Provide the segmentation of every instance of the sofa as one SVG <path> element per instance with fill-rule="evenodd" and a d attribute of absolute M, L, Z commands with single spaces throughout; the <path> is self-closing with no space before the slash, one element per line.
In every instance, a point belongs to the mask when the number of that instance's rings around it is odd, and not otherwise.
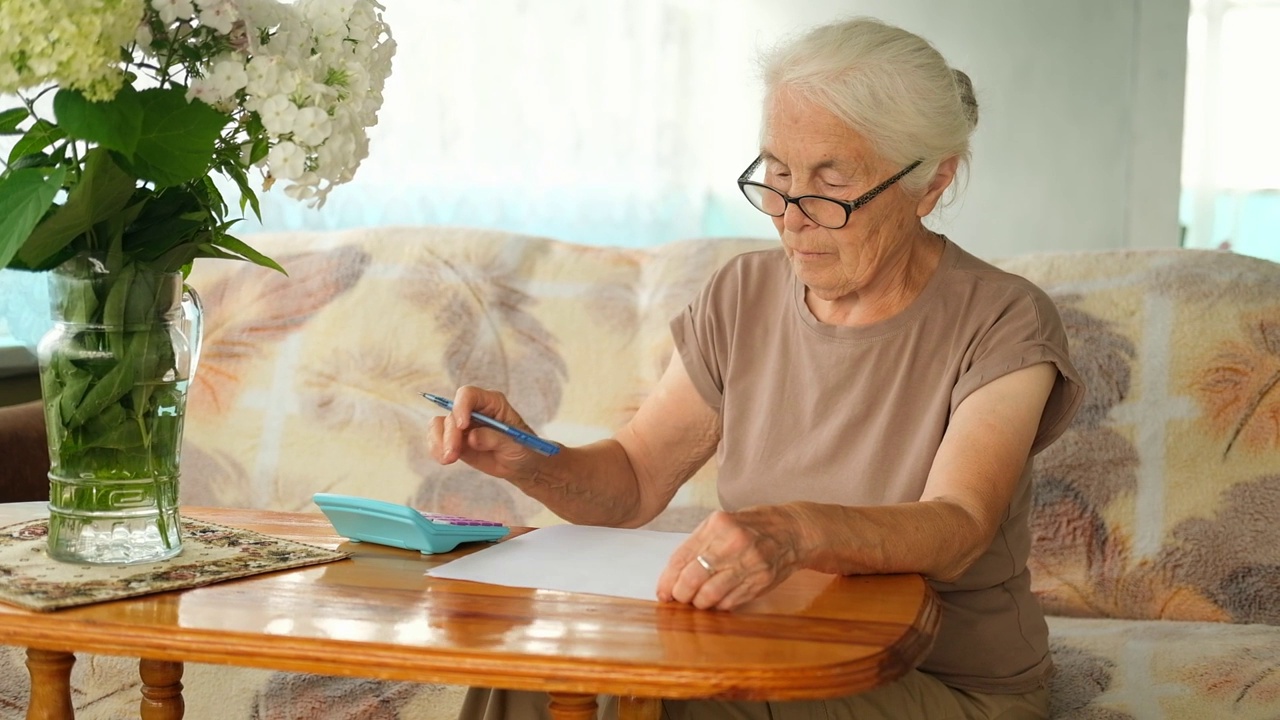
<path fill-rule="evenodd" d="M 205 305 L 204 345 L 187 412 L 182 494 L 184 504 L 311 511 L 314 491 L 357 494 L 532 527 L 562 522 L 535 501 L 463 466 L 439 467 L 426 456 L 423 429 L 437 410 L 417 392 L 451 393 L 461 383 L 504 389 L 538 433 L 572 446 L 607 437 L 629 417 L 657 380 L 672 351 L 667 324 L 713 270 L 734 254 L 773 245 L 762 239 L 698 239 L 641 250 L 582 246 L 544 238 L 473 229 L 415 227 L 253 236 L 254 245 L 286 266 L 289 278 L 243 263 L 208 261 L 190 277 Z M 1042 286 L 1056 300 L 1069 332 L 1072 356 L 1090 388 L 1085 404 L 1065 436 L 1037 457 L 1031 565 L 1035 591 L 1049 614 L 1055 665 L 1051 691 L 1054 718 L 1280 718 L 1280 341 L 1280 265 L 1219 251 L 1118 250 L 1025 255 L 996 261 Z M 452 718 L 462 690 L 458 687 L 345 679 L 191 664 L 184 679 L 189 718 Z M 81 656 L 72 674 L 78 718 L 134 717 L 139 682 L 131 659 Z M 39 442 L 39 407 L 0 408 L 0 492 L 5 500 L 44 498 L 44 471 L 29 446 Z M 717 505 L 714 467 L 707 466 L 689 482 L 649 528 L 688 530 Z M 20 648 L 0 648 L 0 718 L 20 718 L 29 692 Z"/>

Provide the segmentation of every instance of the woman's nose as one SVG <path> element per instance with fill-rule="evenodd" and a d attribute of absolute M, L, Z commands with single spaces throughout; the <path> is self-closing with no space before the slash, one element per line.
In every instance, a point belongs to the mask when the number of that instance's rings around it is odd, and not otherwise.
<path fill-rule="evenodd" d="M 797 231 L 816 224 L 801 210 L 798 203 L 792 202 L 788 202 L 781 219 L 784 227 L 790 231 Z"/>

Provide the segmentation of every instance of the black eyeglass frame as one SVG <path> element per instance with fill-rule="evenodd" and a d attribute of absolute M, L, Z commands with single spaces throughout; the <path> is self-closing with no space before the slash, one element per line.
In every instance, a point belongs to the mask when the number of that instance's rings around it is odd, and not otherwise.
<path fill-rule="evenodd" d="M 785 214 L 786 207 L 791 204 L 795 204 L 805 216 L 819 226 L 829 229 L 841 229 L 846 225 L 852 213 L 864 206 L 924 162 L 918 159 L 893 176 L 852 201 L 846 201 L 822 195 L 807 195 L 792 197 L 771 186 L 748 179 L 763 161 L 763 155 L 759 155 L 740 176 L 737 182 L 740 190 L 752 206 L 771 217 L 780 217 Z M 811 198 L 832 202 L 844 208 L 846 212 L 844 221 L 838 226 L 823 225 L 811 216 L 799 202 Z M 746 190 L 747 185 L 759 187 L 777 194 L 784 200 L 783 212 L 773 215 L 765 211 L 752 201 Z"/>

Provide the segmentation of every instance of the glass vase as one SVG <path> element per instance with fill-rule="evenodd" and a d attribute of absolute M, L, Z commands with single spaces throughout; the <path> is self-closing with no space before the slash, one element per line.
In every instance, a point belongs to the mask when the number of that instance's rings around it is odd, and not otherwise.
<path fill-rule="evenodd" d="M 116 255 L 85 253 L 66 261 L 50 273 L 50 299 L 55 325 L 39 343 L 38 353 L 50 459 L 49 554 L 57 560 L 96 564 L 138 564 L 176 556 L 181 550 L 181 531 L 178 507 L 181 449 L 187 390 L 198 358 L 201 330 L 200 297 L 183 283 L 181 272 L 161 273 Z"/>

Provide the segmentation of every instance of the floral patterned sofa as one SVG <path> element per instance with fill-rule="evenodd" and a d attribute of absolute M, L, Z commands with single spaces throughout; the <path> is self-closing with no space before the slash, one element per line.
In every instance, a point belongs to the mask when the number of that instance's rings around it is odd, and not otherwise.
<path fill-rule="evenodd" d="M 690 299 L 710 272 L 733 254 L 773 244 L 764 240 L 693 240 L 646 250 L 585 247 L 547 239 L 468 229 L 397 228 L 255 237 L 257 247 L 281 261 L 290 278 L 239 263 L 208 263 L 190 278 L 206 304 L 205 345 L 188 410 L 183 503 L 312 511 L 311 494 L 320 491 L 368 495 L 431 509 L 538 526 L 560 521 L 537 503 L 464 467 L 439 468 L 424 455 L 423 428 L 435 411 L 417 392 L 449 392 L 464 382 L 506 389 L 536 431 L 570 445 L 606 437 L 630 415 L 658 377 L 671 351 L 666 321 Z M 1225 253 L 1167 250 L 1027 255 L 998 263 L 1041 284 L 1058 302 L 1090 394 L 1071 431 L 1038 459 L 1032 562 L 1037 593 L 1052 616 L 1055 718 L 1280 718 L 1280 265 Z M 452 718 L 461 689 L 189 665 L 185 679 L 188 718 Z M 133 660 L 81 656 L 73 676 L 80 719 L 135 716 L 138 684 Z M 686 530 L 717 505 L 713 468 L 704 468 L 651 527 Z M 21 650 L 0 648 L 0 718 L 21 718 L 27 691 Z"/>

